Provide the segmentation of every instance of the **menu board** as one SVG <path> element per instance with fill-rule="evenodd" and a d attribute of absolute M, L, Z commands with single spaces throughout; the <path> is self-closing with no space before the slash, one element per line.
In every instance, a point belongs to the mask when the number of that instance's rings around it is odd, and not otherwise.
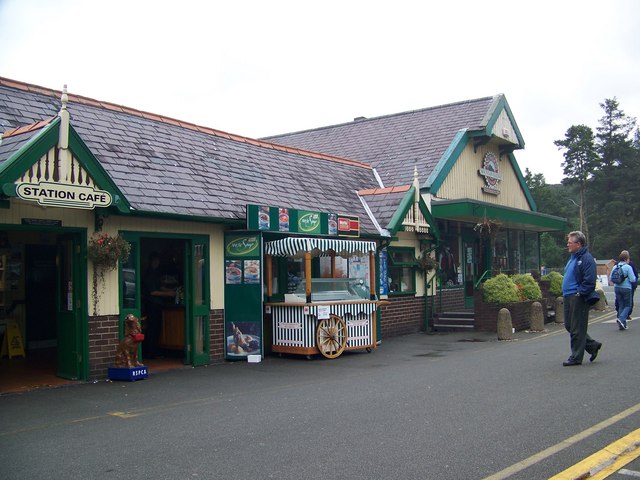
<path fill-rule="evenodd" d="M 225 301 L 225 357 L 229 360 L 239 360 L 246 359 L 247 355 L 262 355 L 263 350 L 262 339 L 262 313 L 263 309 L 262 282 L 262 264 L 261 260 L 262 244 L 261 234 L 250 234 L 246 233 L 240 234 L 225 233 L 224 283 Z"/>

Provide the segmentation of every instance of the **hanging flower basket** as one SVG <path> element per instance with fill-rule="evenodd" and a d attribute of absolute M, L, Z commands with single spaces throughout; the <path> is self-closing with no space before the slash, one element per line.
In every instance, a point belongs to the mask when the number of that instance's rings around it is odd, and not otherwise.
<path fill-rule="evenodd" d="M 416 259 L 418 267 L 421 273 L 427 273 L 438 268 L 438 264 L 436 260 L 431 256 L 430 252 L 426 251 L 423 251 L 420 256 Z"/>
<path fill-rule="evenodd" d="M 473 229 L 478 233 L 480 237 L 485 238 L 489 238 L 493 239 L 497 234 L 501 226 L 501 222 L 485 218 L 476 224 Z"/>
<path fill-rule="evenodd" d="M 100 294 L 98 290 L 98 276 L 104 289 L 104 272 L 117 268 L 118 262 L 127 262 L 130 253 L 131 247 L 130 243 L 125 240 L 120 236 L 111 236 L 105 233 L 99 234 L 95 233 L 90 239 L 88 245 L 88 258 L 92 263 L 94 267 L 93 276 L 93 303 L 94 315 L 97 315 L 97 306 Z"/>

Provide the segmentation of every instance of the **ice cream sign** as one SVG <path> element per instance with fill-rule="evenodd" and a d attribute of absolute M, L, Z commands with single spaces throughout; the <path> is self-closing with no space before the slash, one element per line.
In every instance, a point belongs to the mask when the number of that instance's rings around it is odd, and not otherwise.
<path fill-rule="evenodd" d="M 499 182 L 502 180 L 502 176 L 499 172 L 499 167 L 498 160 L 494 154 L 490 152 L 485 154 L 483 161 L 483 167 L 478 170 L 478 173 L 485 178 L 485 184 L 482 188 L 483 192 L 494 195 L 498 195 L 500 191 L 498 187 Z"/>
<path fill-rule="evenodd" d="M 36 183 L 21 183 L 17 185 L 16 192 L 19 198 L 29 201 L 34 201 L 43 206 L 51 206 L 84 209 L 93 209 L 97 207 L 108 207 L 112 202 L 112 197 L 110 193 L 106 191 L 93 188 L 94 187 L 48 182 L 40 182 Z"/>
<path fill-rule="evenodd" d="M 254 256 L 259 254 L 259 237 L 252 236 L 250 237 L 241 237 L 235 238 L 227 243 L 226 249 L 227 255 L 236 257 L 245 256 Z"/>

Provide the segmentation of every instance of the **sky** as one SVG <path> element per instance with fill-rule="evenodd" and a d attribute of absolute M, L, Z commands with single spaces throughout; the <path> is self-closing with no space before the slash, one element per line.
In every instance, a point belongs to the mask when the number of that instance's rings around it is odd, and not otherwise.
<path fill-rule="evenodd" d="M 554 145 L 572 125 L 586 124 L 595 130 L 603 113 L 601 102 L 616 97 L 622 110 L 630 117 L 640 117 L 640 2 L 633 0 L 444 1 L 277 0 L 173 1 L 159 0 L 0 0 L 0 76 L 59 90 L 66 84 L 70 93 L 119 104 L 232 133 L 255 138 L 349 122 L 358 117 L 376 117 L 504 93 L 526 145 L 515 153 L 520 169 L 543 174 L 548 184 L 562 181 L 562 152 Z"/>

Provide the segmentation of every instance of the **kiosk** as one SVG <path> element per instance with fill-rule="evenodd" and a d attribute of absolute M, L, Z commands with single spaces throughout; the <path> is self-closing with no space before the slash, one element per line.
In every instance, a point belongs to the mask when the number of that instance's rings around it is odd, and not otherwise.
<path fill-rule="evenodd" d="M 376 243 L 368 241 L 291 237 L 265 243 L 265 255 L 267 287 L 267 298 L 271 300 L 272 294 L 271 256 L 304 258 L 304 278 L 293 292 L 285 295 L 285 302 L 265 302 L 265 312 L 271 315 L 273 336 L 272 352 L 300 354 L 309 356 L 319 353 L 328 358 L 336 358 L 346 350 L 365 349 L 369 352 L 376 347 L 376 309 L 381 302 L 376 299 L 375 293 L 375 259 Z M 369 256 L 369 284 L 373 288 L 368 288 L 363 279 L 343 278 L 312 278 L 311 258 L 318 256 L 340 257 Z"/>

